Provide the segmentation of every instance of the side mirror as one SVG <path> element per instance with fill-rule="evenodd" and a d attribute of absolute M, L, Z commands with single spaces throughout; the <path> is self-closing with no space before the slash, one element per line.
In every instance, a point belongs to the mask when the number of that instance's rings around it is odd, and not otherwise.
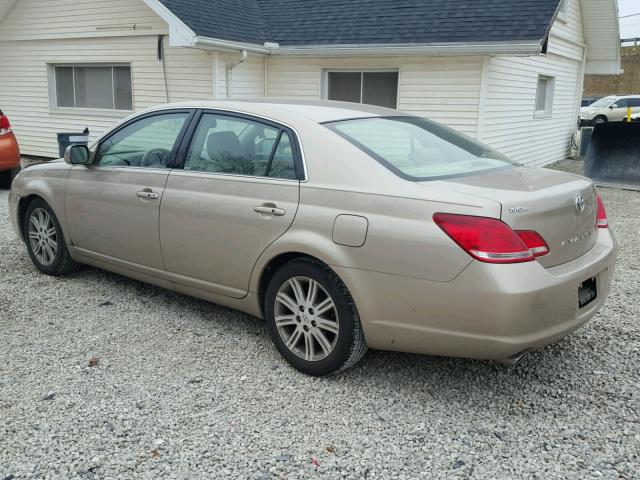
<path fill-rule="evenodd" d="M 618 108 L 620 107 L 616 104 L 612 104 L 609 108 L 610 109 Z"/>
<path fill-rule="evenodd" d="M 86 165 L 90 164 L 91 158 L 90 151 L 86 145 L 70 145 L 66 150 L 64 155 L 64 159 L 66 163 L 73 165 Z"/>

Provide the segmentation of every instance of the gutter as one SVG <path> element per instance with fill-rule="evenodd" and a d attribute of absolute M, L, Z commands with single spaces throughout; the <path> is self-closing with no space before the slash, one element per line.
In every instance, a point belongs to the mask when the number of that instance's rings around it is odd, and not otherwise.
<path fill-rule="evenodd" d="M 538 55 L 541 51 L 541 41 L 513 42 L 471 43 L 405 44 L 366 44 L 281 46 L 276 43 L 267 43 L 263 45 L 232 41 L 196 36 L 193 40 L 193 46 L 212 49 L 233 51 L 242 50 L 255 54 L 274 55 L 319 56 L 368 55 L 378 56 L 407 55 Z"/>

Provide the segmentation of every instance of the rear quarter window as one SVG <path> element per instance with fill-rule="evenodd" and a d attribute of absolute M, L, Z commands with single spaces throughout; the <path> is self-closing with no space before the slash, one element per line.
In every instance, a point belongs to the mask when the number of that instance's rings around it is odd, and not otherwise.
<path fill-rule="evenodd" d="M 349 141 L 399 176 L 406 179 L 417 181 L 431 180 L 485 173 L 498 169 L 510 168 L 519 165 L 493 149 L 438 123 L 416 117 L 375 117 L 332 122 L 324 125 Z"/>

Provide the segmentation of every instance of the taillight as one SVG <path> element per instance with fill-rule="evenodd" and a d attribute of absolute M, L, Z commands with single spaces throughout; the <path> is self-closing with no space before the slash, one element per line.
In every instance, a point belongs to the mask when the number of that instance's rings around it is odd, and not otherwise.
<path fill-rule="evenodd" d="M 8 117 L 4 115 L 0 115 L 0 135 L 8 134 L 11 130 L 11 128 Z"/>
<path fill-rule="evenodd" d="M 507 225 L 498 219 L 452 214 L 436 213 L 433 218 L 435 222 L 449 237 L 474 258 L 482 262 L 503 264 L 528 262 L 534 260 L 534 254 L 521 238 Z"/>
<path fill-rule="evenodd" d="M 597 228 L 608 228 L 609 224 L 605 208 L 602 199 L 598 194 L 597 199 Z"/>
<path fill-rule="evenodd" d="M 535 257 L 538 257 L 546 255 L 549 253 L 549 248 L 546 242 L 537 232 L 533 231 L 514 231 L 518 236 Z"/>

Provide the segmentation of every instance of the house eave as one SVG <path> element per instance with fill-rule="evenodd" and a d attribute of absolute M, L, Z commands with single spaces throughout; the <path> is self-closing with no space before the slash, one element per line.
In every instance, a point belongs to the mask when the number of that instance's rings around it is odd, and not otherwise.
<path fill-rule="evenodd" d="M 382 56 L 405 55 L 538 55 L 541 51 L 541 41 L 513 42 L 473 43 L 402 44 L 356 44 L 334 45 L 291 45 L 274 47 L 202 37 L 196 37 L 193 45 L 205 48 L 231 50 L 246 50 L 252 53 L 289 56 Z"/>

